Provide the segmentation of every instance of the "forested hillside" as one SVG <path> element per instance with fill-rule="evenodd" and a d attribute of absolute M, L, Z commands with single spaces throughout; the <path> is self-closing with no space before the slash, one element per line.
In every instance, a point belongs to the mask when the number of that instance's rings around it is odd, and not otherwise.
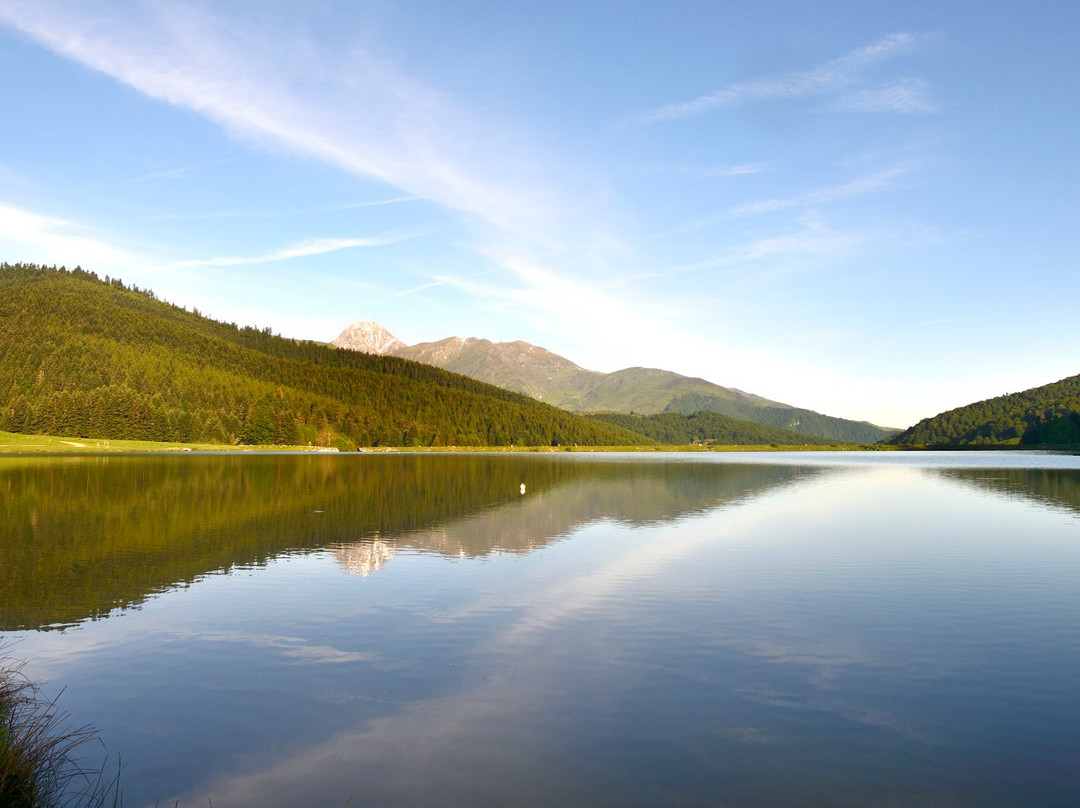
<path fill-rule="evenodd" d="M 694 443 L 724 445 L 829 445 L 839 442 L 779 428 L 737 419 L 714 412 L 703 411 L 691 414 L 667 413 L 647 415 L 621 414 L 595 414 L 590 417 L 640 433 L 662 444 L 681 445 Z"/>
<path fill-rule="evenodd" d="M 119 279 L 100 279 L 92 272 L 0 263 L 0 431 L 96 438 L 263 444 L 308 444 L 340 447 L 420 445 L 613 445 L 643 443 L 645 439 L 608 424 L 588 420 L 532 399 L 430 366 L 392 357 L 376 356 L 273 336 L 270 330 L 217 322 L 156 299 L 152 292 L 125 287 Z"/>
<path fill-rule="evenodd" d="M 893 444 L 943 446 L 1013 444 L 1030 446 L 1080 444 L 1080 374 L 1044 386 L 986 400 L 948 411 L 922 421 L 886 442 Z"/>
<path fill-rule="evenodd" d="M 770 402 L 760 403 L 723 397 L 690 394 L 681 396 L 671 401 L 665 411 L 688 415 L 704 411 L 716 412 L 733 418 L 746 420 L 799 433 L 805 437 L 818 436 L 830 442 L 843 442 L 865 444 L 877 443 L 896 432 L 865 422 L 859 422 L 825 415 L 813 411 Z"/>

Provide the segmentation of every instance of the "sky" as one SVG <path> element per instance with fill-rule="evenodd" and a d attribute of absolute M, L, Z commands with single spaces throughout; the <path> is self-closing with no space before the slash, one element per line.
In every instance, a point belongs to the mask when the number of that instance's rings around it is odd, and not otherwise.
<path fill-rule="evenodd" d="M 83 266 L 222 321 L 269 328 L 283 336 L 329 341 L 355 320 L 376 320 L 409 345 L 454 336 L 533 342 L 592 370 L 659 367 L 832 415 L 901 428 L 955 406 L 1080 374 L 1080 47 L 1079 2 L 615 2 L 433 2 L 115 0 L 0 0 L 0 261 Z"/>

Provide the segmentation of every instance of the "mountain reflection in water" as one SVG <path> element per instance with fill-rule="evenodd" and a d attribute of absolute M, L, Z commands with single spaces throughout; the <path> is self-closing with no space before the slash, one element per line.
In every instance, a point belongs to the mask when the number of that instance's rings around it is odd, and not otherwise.
<path fill-rule="evenodd" d="M 1038 469 L 1006 468 L 1002 469 L 939 469 L 938 473 L 945 477 L 1008 497 L 1026 498 L 1039 504 L 1061 507 L 1080 514 L 1080 476 L 1075 469 Z"/>
<path fill-rule="evenodd" d="M 269 455 L 44 457 L 0 459 L 0 501 L 5 517 L 0 526 L 0 630 L 61 627 L 137 605 L 150 596 L 232 568 L 264 565 L 279 555 L 333 548 L 345 568 L 367 575 L 383 566 L 398 546 L 455 556 L 527 551 L 545 545 L 583 523 L 607 518 L 635 526 L 674 519 L 759 492 L 816 471 L 774 466 L 605 461 L 594 457 L 545 458 L 528 455 L 398 455 L 325 456 Z"/>

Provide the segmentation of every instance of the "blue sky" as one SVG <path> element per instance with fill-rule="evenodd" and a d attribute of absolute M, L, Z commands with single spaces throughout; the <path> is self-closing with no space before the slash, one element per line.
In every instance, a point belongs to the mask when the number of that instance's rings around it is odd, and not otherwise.
<path fill-rule="evenodd" d="M 760 2 L 421 3 L 0 0 L 0 109 L 0 260 L 81 265 L 222 320 L 271 328 L 287 336 L 329 341 L 353 320 L 377 320 L 408 344 L 457 336 L 527 340 L 601 372 L 637 365 L 661 367 L 838 416 L 903 427 L 948 408 L 1076 375 L 1080 292 L 1080 3 Z"/>

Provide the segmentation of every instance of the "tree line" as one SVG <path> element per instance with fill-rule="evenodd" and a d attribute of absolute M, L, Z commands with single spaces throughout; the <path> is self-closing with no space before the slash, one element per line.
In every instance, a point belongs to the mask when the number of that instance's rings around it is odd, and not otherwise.
<path fill-rule="evenodd" d="M 640 433 L 661 444 L 672 445 L 706 444 L 723 445 L 782 445 L 789 446 L 812 445 L 831 445 L 839 441 L 800 433 L 790 430 L 734 418 L 716 412 L 701 411 L 687 415 L 672 412 L 646 415 L 609 413 L 588 415 L 588 417 Z"/>
<path fill-rule="evenodd" d="M 900 445 L 960 446 L 969 445 L 1080 445 L 1080 374 L 1044 386 L 985 400 L 951 410 L 923 420 L 888 441 Z"/>

